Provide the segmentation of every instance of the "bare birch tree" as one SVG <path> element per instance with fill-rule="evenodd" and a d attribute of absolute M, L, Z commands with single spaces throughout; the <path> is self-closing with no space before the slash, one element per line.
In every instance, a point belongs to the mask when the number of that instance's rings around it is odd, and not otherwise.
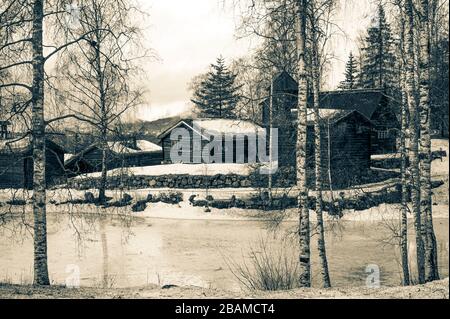
<path fill-rule="evenodd" d="M 432 281 L 439 278 L 437 260 L 434 256 L 437 254 L 436 241 L 433 225 L 432 211 L 431 172 L 431 118 L 430 95 L 430 56 L 431 42 L 430 38 L 431 34 L 429 18 L 430 14 L 430 5 L 428 0 L 421 0 L 419 7 L 419 51 L 419 91 L 420 129 L 420 198 L 422 237 L 425 244 L 425 261 L 426 281 Z"/>
<path fill-rule="evenodd" d="M 68 49 L 60 60 L 57 73 L 63 75 L 57 79 L 63 84 L 57 89 L 70 113 L 78 113 L 77 119 L 88 123 L 97 133 L 98 141 L 102 154 L 98 201 L 103 204 L 106 200 L 106 195 L 109 147 L 108 136 L 115 133 L 114 127 L 125 113 L 129 111 L 142 102 L 143 90 L 136 85 L 139 68 L 135 61 L 142 56 L 137 55 L 140 48 L 141 30 L 136 23 L 131 22 L 132 15 L 137 14 L 132 18 L 137 18 L 138 10 L 131 2 L 106 0 L 99 1 L 89 0 L 80 8 L 79 27 L 67 30 L 69 39 L 80 34 L 88 34 L 83 41 Z"/>
<path fill-rule="evenodd" d="M 403 276 L 402 278 L 404 286 L 410 285 L 410 276 L 408 254 L 408 202 L 408 186 L 409 184 L 407 172 L 408 161 L 407 146 L 406 144 L 408 139 L 407 133 L 408 129 L 408 108 L 406 88 L 406 66 L 405 31 L 405 15 L 404 4 L 402 0 L 398 0 L 396 3 L 399 12 L 400 44 L 400 64 L 401 108 L 401 126 L 400 139 L 401 167 L 401 185 L 402 189 L 401 210 L 400 251 Z"/>
<path fill-rule="evenodd" d="M 297 15 L 296 22 L 297 43 L 298 57 L 298 75 L 299 79 L 298 84 L 298 113 L 297 130 L 296 161 L 298 197 L 299 227 L 298 233 L 299 235 L 299 283 L 300 287 L 311 287 L 311 281 L 310 241 L 310 223 L 308 203 L 308 189 L 306 175 L 306 160 L 307 130 L 307 81 L 308 73 L 306 63 L 306 44 L 307 0 L 298 0 L 296 10 Z"/>
<path fill-rule="evenodd" d="M 29 101 L 22 103 L 19 112 L 25 112 L 31 105 L 31 127 L 30 132 L 25 132 L 24 136 L 31 135 L 33 159 L 33 196 L 34 236 L 34 285 L 50 285 L 48 270 L 47 241 L 46 196 L 46 176 L 45 172 L 46 160 L 46 127 L 61 118 L 45 119 L 45 88 L 48 78 L 46 72 L 46 63 L 63 51 L 73 45 L 85 40 L 85 38 L 97 30 L 90 30 L 85 33 L 67 38 L 65 42 L 54 46 L 44 42 L 44 24 L 47 31 L 51 31 L 51 25 L 46 25 L 46 19 L 54 18 L 61 19 L 69 14 L 66 9 L 67 1 L 21 0 L 9 0 L 1 3 L 0 10 L 0 34 L 6 36 L 0 47 L 2 54 L 6 52 L 10 59 L 1 59 L 0 72 L 16 73 L 24 75 L 16 82 L 1 83 L 1 88 L 20 88 L 28 92 L 30 97 Z M 11 36 L 14 31 L 18 31 L 15 37 Z M 46 56 L 43 48 L 50 52 Z M 76 117 L 76 114 L 70 115 Z"/>
<path fill-rule="evenodd" d="M 406 38 L 406 59 L 407 63 L 406 70 L 406 79 L 407 77 L 406 90 L 410 118 L 409 125 L 409 132 L 410 136 L 409 143 L 410 172 L 411 184 L 411 198 L 414 217 L 414 224 L 416 236 L 417 257 L 418 279 L 419 283 L 425 283 L 425 259 L 424 242 L 422 234 L 422 223 L 420 201 L 420 180 L 419 157 L 419 141 L 420 133 L 418 105 L 416 93 L 416 72 L 415 72 L 417 60 L 415 54 L 415 26 L 416 20 L 413 0 L 406 0 L 407 31 Z"/>
<path fill-rule="evenodd" d="M 323 216 L 323 181 L 322 140 L 322 132 L 321 121 L 319 112 L 320 106 L 320 94 L 322 78 L 324 58 L 324 52 L 329 34 L 327 31 L 330 22 L 329 18 L 334 8 L 335 4 L 333 0 L 328 0 L 322 1 L 312 0 L 309 4 L 308 17 L 310 33 L 309 38 L 310 44 L 311 76 L 312 90 L 314 103 L 313 107 L 314 119 L 314 150 L 315 158 L 314 162 L 315 170 L 315 184 L 316 200 L 315 209 L 317 217 L 317 225 L 318 247 L 321 275 L 324 287 L 327 288 L 331 287 L 331 282 L 328 267 L 328 263 L 326 251 L 325 230 Z"/>

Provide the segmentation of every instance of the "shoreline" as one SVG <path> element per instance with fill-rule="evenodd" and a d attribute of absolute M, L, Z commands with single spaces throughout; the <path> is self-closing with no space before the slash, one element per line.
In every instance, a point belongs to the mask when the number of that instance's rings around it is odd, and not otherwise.
<path fill-rule="evenodd" d="M 96 216 L 125 217 L 170 220 L 203 221 L 234 221 L 261 222 L 273 220 L 276 215 L 284 214 L 284 222 L 298 222 L 298 216 L 295 208 L 282 211 L 268 211 L 247 209 L 233 208 L 223 209 L 211 208 L 211 212 L 205 212 L 204 207 L 194 207 L 188 201 L 184 201 L 177 204 L 152 203 L 142 212 L 132 212 L 131 206 L 121 207 L 111 207 L 105 208 L 92 204 L 47 204 L 47 214 L 58 214 L 84 216 Z M 361 211 L 347 210 L 341 218 L 334 217 L 324 213 L 325 222 L 344 222 L 348 221 L 357 222 L 378 222 L 388 220 L 395 220 L 400 219 L 400 211 L 397 204 L 384 204 Z M 4 211 L 11 216 L 17 216 L 32 213 L 32 208 L 29 204 L 25 206 L 10 206 Z M 438 219 L 449 219 L 449 205 L 438 204 L 433 207 L 433 218 Z M 310 210 L 311 221 L 315 222 L 316 218 L 315 211 Z M 414 220 L 413 214 L 408 214 L 408 220 Z"/>

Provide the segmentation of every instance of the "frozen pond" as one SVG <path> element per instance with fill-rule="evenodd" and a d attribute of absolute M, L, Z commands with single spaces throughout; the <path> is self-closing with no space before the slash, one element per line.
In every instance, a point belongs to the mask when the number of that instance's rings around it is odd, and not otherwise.
<path fill-rule="evenodd" d="M 264 222 L 240 221 L 171 220 L 144 218 L 104 218 L 96 216 L 75 216 L 50 214 L 48 218 L 49 268 L 51 279 L 54 284 L 64 284 L 67 278 L 79 272 L 82 286 L 137 287 L 153 284 L 191 285 L 232 290 L 241 288 L 229 268 L 226 260 L 240 263 L 262 238 L 273 238 L 273 233 L 267 232 Z M 364 286 L 368 275 L 366 271 L 369 265 L 378 265 L 380 272 L 382 285 L 394 286 L 400 284 L 400 272 L 398 250 L 386 242 L 392 234 L 384 222 L 346 221 L 333 225 L 332 230 L 327 232 L 327 250 L 333 286 Z M 33 265 L 32 260 L 33 248 L 31 236 L 25 228 L 19 226 L 19 220 L 8 222 L 7 226 L 0 229 L 0 282 L 31 283 Z M 448 219 L 435 219 L 435 228 L 437 233 L 441 277 L 448 276 Z M 284 236 L 285 230 L 293 231 L 294 223 L 284 225 L 278 233 Z M 317 270 L 317 253 L 313 244 L 313 269 Z M 318 276 L 315 271 L 313 279 L 317 283 Z M 415 251 L 412 245 L 409 250 Z"/>

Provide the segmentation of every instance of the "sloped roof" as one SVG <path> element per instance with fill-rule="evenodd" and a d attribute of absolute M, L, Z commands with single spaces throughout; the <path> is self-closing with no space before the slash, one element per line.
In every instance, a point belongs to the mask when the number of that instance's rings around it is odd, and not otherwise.
<path fill-rule="evenodd" d="M 118 155 L 141 154 L 162 152 L 162 147 L 148 141 L 144 140 L 136 140 L 137 149 L 133 149 L 124 145 L 123 142 L 108 142 L 108 150 Z M 99 147 L 99 143 L 94 143 L 79 153 L 72 156 L 66 159 L 65 165 L 68 165 L 80 159 L 86 154 Z"/>
<path fill-rule="evenodd" d="M 295 80 L 288 72 L 284 71 L 283 71 L 274 77 L 273 87 L 274 85 L 274 91 L 281 92 L 294 92 L 298 91 L 298 84 Z M 270 87 L 267 89 L 270 90 Z"/>
<path fill-rule="evenodd" d="M 207 133 L 212 134 L 250 134 L 255 133 L 262 128 L 253 122 L 243 120 L 221 119 L 200 119 L 193 122 L 194 126 L 196 126 L 200 128 Z"/>
<path fill-rule="evenodd" d="M 372 90 L 363 89 L 359 90 L 348 90 L 324 92 L 320 92 L 320 108 L 325 109 L 334 109 L 355 110 L 362 114 L 366 117 L 370 119 L 381 103 L 384 95 L 382 91 L 374 89 Z"/>
<path fill-rule="evenodd" d="M 192 119 L 182 120 L 161 134 L 159 138 L 163 138 L 170 134 L 174 129 L 183 125 L 194 131 L 205 139 L 209 140 L 208 134 L 248 134 L 255 133 L 262 128 L 258 125 L 250 121 L 242 120 L 227 119 L 207 118 L 201 118 L 203 119 L 190 120 Z"/>
<path fill-rule="evenodd" d="M 356 110 L 329 109 L 319 109 L 319 120 L 324 123 L 335 124 L 341 120 L 346 118 L 354 113 L 360 114 L 367 122 L 371 123 L 370 119 L 369 119 L 363 114 Z M 308 108 L 307 119 L 307 125 L 314 125 L 315 121 L 314 110 Z M 298 114 L 296 109 L 291 111 L 296 115 Z M 297 119 L 294 115 L 295 122 Z"/>
<path fill-rule="evenodd" d="M 146 140 L 137 140 L 137 147 L 140 151 L 145 152 L 160 152 L 162 151 L 162 147 L 156 144 Z"/>
<path fill-rule="evenodd" d="M 326 91 L 320 93 L 320 108 L 329 109 L 335 109 L 356 110 L 370 119 L 376 110 L 380 105 L 384 96 L 382 89 L 356 89 L 354 90 L 348 90 Z M 298 92 L 298 83 L 290 74 L 284 71 L 277 75 L 274 81 L 274 90 L 280 92 Z M 314 100 L 310 94 L 308 103 L 311 108 Z M 296 108 L 297 101 L 292 101 L 292 108 Z"/>
<path fill-rule="evenodd" d="M 14 139 L 0 140 L 0 153 L 21 153 L 31 151 L 31 136 L 27 136 L 21 139 Z M 63 148 L 59 145 L 48 138 L 46 138 L 46 145 L 52 149 L 57 150 L 61 152 L 65 152 Z"/>

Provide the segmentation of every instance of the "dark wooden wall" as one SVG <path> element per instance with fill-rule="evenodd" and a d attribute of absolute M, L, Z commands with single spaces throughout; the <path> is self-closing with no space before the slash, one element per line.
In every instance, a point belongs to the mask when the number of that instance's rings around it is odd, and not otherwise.
<path fill-rule="evenodd" d="M 158 165 L 163 161 L 163 153 L 161 152 L 147 153 L 149 152 L 141 153 L 121 154 L 117 154 L 113 152 L 107 152 L 107 169 L 109 170 L 124 167 L 138 167 Z M 69 165 L 66 166 L 67 173 L 69 177 L 72 177 L 80 174 L 84 174 L 96 172 L 100 172 L 102 168 L 102 159 L 103 155 L 102 150 L 94 146 L 92 149 L 84 153 L 82 157 L 77 161 L 73 162 Z"/>
<path fill-rule="evenodd" d="M 371 137 L 372 143 L 372 154 L 378 154 L 395 153 L 397 150 L 397 133 L 400 128 L 399 122 L 393 111 L 385 101 L 374 113 L 371 119 L 374 124 L 374 126 Z M 379 131 L 389 131 L 389 135 L 387 138 L 379 139 L 378 134 Z"/>
<path fill-rule="evenodd" d="M 24 152 L 4 152 L 0 153 L 0 188 L 24 188 L 31 189 L 33 185 L 33 162 L 32 155 L 30 151 Z M 46 152 L 46 182 L 48 187 L 64 182 L 65 177 L 64 170 L 64 152 L 60 149 L 47 145 Z"/>
<path fill-rule="evenodd" d="M 331 182 L 333 186 L 344 187 L 354 184 L 354 182 L 359 180 L 367 174 L 370 168 L 371 141 L 371 125 L 363 116 L 357 113 L 353 113 L 352 115 L 334 124 L 330 125 L 329 129 L 331 138 L 330 144 L 328 138 L 328 125 L 322 125 L 321 136 L 321 142 L 322 170 L 323 174 L 322 179 L 325 185 L 329 185 L 329 178 L 328 169 L 331 168 Z M 308 126 L 307 149 L 307 164 L 309 172 L 310 183 L 314 184 L 315 176 L 314 167 L 315 159 L 314 136 L 314 130 L 313 126 Z"/>
<path fill-rule="evenodd" d="M 232 163 L 236 163 L 238 157 L 243 156 L 244 163 L 247 163 L 249 160 L 249 141 L 247 136 L 234 136 L 232 150 L 233 154 Z M 188 153 L 189 160 L 188 163 L 195 164 L 204 162 L 201 153 L 204 147 L 210 142 L 204 138 L 202 140 L 200 153 L 196 152 L 193 152 L 194 143 L 192 138 L 193 134 L 198 134 L 189 129 L 190 136 L 189 145 L 189 149 L 184 151 Z M 168 164 L 173 162 L 170 156 L 171 149 L 178 141 L 172 141 L 169 134 L 162 139 L 163 155 L 163 162 Z M 229 162 L 226 157 L 226 153 L 228 145 L 225 140 L 225 136 L 222 136 L 222 151 L 221 155 L 222 163 Z M 244 146 L 244 154 L 237 156 L 237 147 L 238 143 L 242 143 Z M 256 153 L 256 159 L 258 159 L 258 154 Z M 215 155 L 212 151 L 211 156 Z M 258 152 L 258 143 L 256 151 Z"/>

